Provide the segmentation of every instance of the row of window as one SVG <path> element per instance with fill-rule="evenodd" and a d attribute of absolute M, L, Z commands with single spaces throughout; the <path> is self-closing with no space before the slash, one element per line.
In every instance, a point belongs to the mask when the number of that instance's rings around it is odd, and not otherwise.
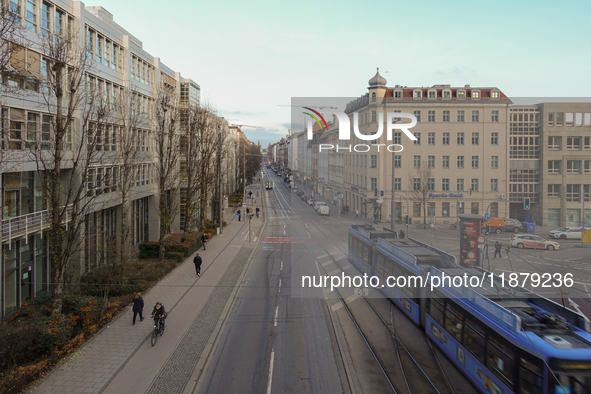
<path fill-rule="evenodd" d="M 428 89 L 425 96 L 423 89 L 414 89 L 412 96 L 415 99 L 420 99 L 424 97 L 431 99 L 443 98 L 444 99 L 451 99 L 453 94 L 452 89 L 445 89 L 441 91 L 439 96 L 436 89 Z M 477 100 L 481 98 L 481 92 L 479 89 L 475 89 L 468 91 L 461 89 L 455 91 L 455 97 L 458 99 L 466 99 L 467 95 L 471 98 Z M 403 90 L 399 89 L 395 89 L 393 92 L 393 99 L 403 99 Z M 496 90 L 492 90 L 488 92 L 490 98 L 497 100 L 500 98 L 500 91 Z M 372 93 L 372 102 L 376 102 L 376 97 L 375 93 Z"/>
<path fill-rule="evenodd" d="M 114 124 L 99 123 L 91 122 L 89 126 L 88 139 L 89 146 L 94 146 L 94 150 L 99 151 L 120 151 L 122 145 L 129 145 L 129 150 L 137 152 L 143 151 L 147 152 L 152 151 L 156 148 L 152 130 L 134 128 L 131 130 L 130 141 L 122 141 L 123 133 L 127 132 L 127 128 Z"/>
<path fill-rule="evenodd" d="M 427 122 L 437 122 L 437 111 L 433 110 L 427 110 Z M 466 121 L 466 110 L 458 110 L 456 114 L 456 121 L 462 123 Z M 444 122 L 451 122 L 451 110 L 443 110 L 441 121 Z M 472 110 L 471 115 L 471 122 L 480 122 L 480 110 Z M 499 111 L 494 109 L 491 113 L 491 118 L 490 122 L 499 122 Z M 422 121 L 422 110 L 415 110 L 413 113 L 418 123 Z M 374 109 L 371 113 L 371 122 L 375 124 L 377 117 L 377 113 Z M 366 111 L 364 115 L 365 120 L 363 123 L 368 124 L 368 115 Z M 395 121 L 400 122 L 402 118 L 394 118 Z M 400 110 L 396 110 L 393 112 L 401 112 Z"/>
<path fill-rule="evenodd" d="M 148 86 L 153 86 L 155 68 L 149 63 L 134 55 L 132 55 L 131 69 L 130 70 L 131 79 L 142 83 Z"/>
<path fill-rule="evenodd" d="M 53 35 L 62 36 L 70 33 L 73 27 L 74 18 L 61 9 L 48 2 L 44 1 L 39 4 L 36 0 L 26 0 L 24 9 L 20 7 L 24 0 L 9 0 L 8 9 L 8 18 L 14 22 L 22 25 L 23 21 L 26 28 L 41 35 L 47 39 Z"/>
<path fill-rule="evenodd" d="M 566 174 L 587 173 L 591 173 L 591 160 L 566 160 Z M 562 160 L 548 160 L 548 174 L 561 174 Z"/>
<path fill-rule="evenodd" d="M 568 202 L 581 202 L 582 196 L 586 202 L 591 201 L 591 185 L 567 184 L 566 191 L 566 198 Z M 561 197 L 561 184 L 548 184 L 547 187 L 548 197 Z M 581 190 L 584 192 L 581 194 Z"/>
<path fill-rule="evenodd" d="M 367 188 L 367 183 L 369 178 L 370 191 L 377 190 L 378 188 L 377 178 L 370 178 L 353 174 L 346 174 L 346 181 L 359 187 Z M 441 187 L 440 191 L 450 191 L 451 179 L 449 178 L 443 178 L 441 181 Z M 470 190 L 478 193 L 480 184 L 478 178 L 472 178 L 470 181 Z M 490 192 L 496 192 L 499 190 L 499 182 L 498 178 L 492 178 L 490 181 Z M 412 190 L 417 191 L 422 190 L 421 179 L 419 178 L 413 178 L 412 183 Z M 464 178 L 456 178 L 456 191 L 465 191 L 465 185 Z M 426 186 L 428 191 L 436 191 L 436 178 L 429 178 Z M 402 191 L 402 178 L 394 178 L 394 187 L 396 191 Z"/>
<path fill-rule="evenodd" d="M 19 150 L 38 150 L 36 149 L 47 150 L 54 149 L 55 133 L 57 126 L 55 116 L 14 108 L 2 108 L 0 113 L 1 143 L 2 149 Z M 72 150 L 72 125 L 73 121 L 68 123 L 64 137 L 62 150 Z"/>
<path fill-rule="evenodd" d="M 461 169 L 465 168 L 465 156 L 460 155 L 456 157 L 456 168 Z M 421 168 L 422 164 L 422 155 L 414 155 L 413 160 L 413 168 Z M 428 168 L 436 168 L 436 156 L 432 155 L 429 155 L 426 163 Z M 479 156 L 471 156 L 471 167 L 475 169 L 479 168 L 480 163 Z M 499 169 L 499 156 L 491 156 L 491 169 Z M 394 162 L 395 168 L 402 168 L 402 155 L 394 155 Z M 450 168 L 450 156 L 444 155 L 442 158 L 442 168 Z"/>
<path fill-rule="evenodd" d="M 548 112 L 548 126 L 591 126 L 591 113 L 580 113 Z"/>
<path fill-rule="evenodd" d="M 105 167 L 94 167 L 89 169 L 87 179 L 87 195 L 90 196 L 114 192 L 120 190 L 121 174 L 122 168 L 119 166 L 107 166 Z M 156 174 L 155 165 L 151 163 L 133 165 L 130 177 L 132 187 L 138 187 L 155 183 Z"/>
<path fill-rule="evenodd" d="M 574 137 L 565 137 L 566 141 L 566 150 L 591 150 L 591 137 L 584 137 L 576 136 Z M 548 150 L 562 150 L 562 136 L 548 136 Z"/>
<path fill-rule="evenodd" d="M 124 48 L 116 43 L 97 32 L 86 25 L 87 54 L 89 59 L 94 59 L 96 62 L 114 70 L 121 72 L 123 67 L 124 52 Z"/>

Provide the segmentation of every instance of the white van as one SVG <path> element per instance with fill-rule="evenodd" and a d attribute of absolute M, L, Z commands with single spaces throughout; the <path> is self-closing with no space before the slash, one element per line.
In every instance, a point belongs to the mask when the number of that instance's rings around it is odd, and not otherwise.
<path fill-rule="evenodd" d="M 315 202 L 314 205 L 314 210 L 317 211 L 319 207 L 319 206 L 326 205 L 324 206 L 328 205 L 324 202 Z"/>
<path fill-rule="evenodd" d="M 317 211 L 319 215 L 329 215 L 330 210 L 328 205 L 320 205 L 316 211 Z"/>

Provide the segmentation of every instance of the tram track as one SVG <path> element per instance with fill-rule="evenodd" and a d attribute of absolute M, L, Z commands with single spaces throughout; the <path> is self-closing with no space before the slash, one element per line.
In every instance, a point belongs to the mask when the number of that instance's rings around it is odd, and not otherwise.
<path fill-rule="evenodd" d="M 366 324 L 355 317 L 355 313 L 338 290 L 335 290 L 340 301 L 350 317 L 393 392 L 402 393 L 401 388 L 396 386 L 389 375 L 401 375 L 407 393 L 422 392 L 446 393 L 455 394 L 456 392 L 441 364 L 430 341 L 425 337 L 431 350 L 431 354 L 441 379 L 446 387 L 440 389 L 435 384 L 408 349 L 398 333 L 393 322 L 391 327 L 368 298 L 362 297 L 389 333 L 393 340 L 398 364 L 398 374 L 387 371 L 384 360 L 385 356 L 381 358 L 375 351 L 376 346 L 364 332 L 372 331 L 367 328 L 363 329 Z M 275 189 L 277 203 L 283 212 L 288 213 L 280 198 L 289 206 L 288 198 L 284 193 L 286 191 Z M 423 383 L 410 379 L 408 370 L 413 368 L 419 373 L 414 373 L 423 377 Z M 346 272 L 343 268 L 325 247 L 319 244 L 326 254 L 341 271 Z M 318 260 L 307 241 L 298 232 L 294 225 L 293 228 L 304 243 L 311 254 Z M 321 233 L 325 233 L 325 229 L 320 229 L 315 221 L 311 220 L 312 226 Z M 332 244 L 347 257 L 348 253 L 334 243 Z M 327 275 L 329 274 L 322 264 L 317 265 Z M 333 236 L 338 238 L 337 234 L 328 229 Z M 295 225 L 287 213 L 286 218 Z M 295 209 L 288 209 L 295 214 Z M 390 303 L 391 309 L 396 307 Z M 303 215 L 296 219 L 302 220 Z M 406 357 L 407 361 L 403 361 Z"/>

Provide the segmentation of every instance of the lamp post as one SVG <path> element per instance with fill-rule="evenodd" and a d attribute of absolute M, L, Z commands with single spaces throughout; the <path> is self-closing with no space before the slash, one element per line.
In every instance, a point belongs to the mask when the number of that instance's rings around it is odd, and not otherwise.
<path fill-rule="evenodd" d="M 395 153 L 392 153 L 392 189 L 391 210 L 391 228 L 393 232 L 395 229 Z"/>
<path fill-rule="evenodd" d="M 220 234 L 224 233 L 223 232 L 222 208 L 223 201 L 222 184 L 222 127 L 220 126 L 219 142 L 218 161 L 218 166 L 219 170 L 218 175 L 219 199 L 219 222 Z"/>
<path fill-rule="evenodd" d="M 409 204 L 408 199 L 402 194 L 398 196 L 406 200 L 407 206 L 407 217 L 409 213 Z M 408 220 L 406 220 L 407 236 L 409 235 L 409 225 Z"/>

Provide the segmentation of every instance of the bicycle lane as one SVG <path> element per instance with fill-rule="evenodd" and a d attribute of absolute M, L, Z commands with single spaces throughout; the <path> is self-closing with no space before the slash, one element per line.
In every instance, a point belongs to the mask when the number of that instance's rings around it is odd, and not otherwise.
<path fill-rule="evenodd" d="M 144 322 L 136 322 L 135 326 L 131 325 L 132 312 L 128 309 L 101 331 L 95 337 L 56 367 L 52 372 L 34 386 L 30 391 L 36 393 L 100 393 L 145 392 L 156 375 L 163 367 L 192 322 L 201 309 L 228 267 L 246 244 L 244 235 L 249 229 L 243 223 L 233 220 L 224 230 L 224 234 L 209 241 L 207 251 L 197 251 L 203 257 L 202 274 L 200 278 L 196 277 L 192 256 L 187 259 L 145 295 Z M 153 348 L 149 343 L 153 327 L 150 314 L 156 301 L 162 301 L 169 314 L 165 331 Z"/>

